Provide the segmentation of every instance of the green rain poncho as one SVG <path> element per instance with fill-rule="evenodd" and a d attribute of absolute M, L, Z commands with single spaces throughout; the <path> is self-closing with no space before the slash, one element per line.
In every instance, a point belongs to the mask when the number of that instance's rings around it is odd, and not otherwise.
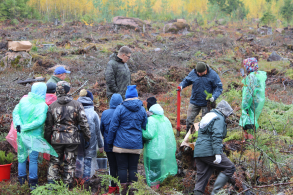
<path fill-rule="evenodd" d="M 18 158 L 18 161 L 22 163 L 26 160 L 29 154 L 33 151 L 35 151 L 43 153 L 47 153 L 52 155 L 58 157 L 57 153 L 55 151 L 52 147 L 44 138 L 44 123 L 47 115 L 47 111 L 48 107 L 45 102 L 46 90 L 47 88 L 45 83 L 34 83 L 31 90 L 27 97 L 23 97 L 20 101 L 16 106 L 13 112 L 13 117 L 14 129 L 18 125 L 20 125 L 21 133 L 17 133 Z"/>
<path fill-rule="evenodd" d="M 143 138 L 145 142 L 144 147 L 144 164 L 146 175 L 146 180 L 148 185 L 153 186 L 163 181 L 169 174 L 173 175 L 177 174 L 177 164 L 175 156 L 176 148 L 176 142 L 172 126 L 168 118 L 164 116 L 164 112 L 162 108 L 159 104 L 155 104 L 148 110 L 154 114 L 148 118 L 148 122 L 145 130 L 143 130 Z"/>
<path fill-rule="evenodd" d="M 262 71 L 256 71 L 258 72 L 253 72 L 249 74 L 246 78 L 242 80 L 243 85 L 244 84 L 243 88 L 242 97 L 242 114 L 239 122 L 240 126 L 244 127 L 249 124 L 255 125 L 255 129 L 256 129 L 260 126 L 259 125 L 257 121 L 260 115 L 264 105 L 265 101 L 265 82 L 267 78 L 266 72 Z"/>

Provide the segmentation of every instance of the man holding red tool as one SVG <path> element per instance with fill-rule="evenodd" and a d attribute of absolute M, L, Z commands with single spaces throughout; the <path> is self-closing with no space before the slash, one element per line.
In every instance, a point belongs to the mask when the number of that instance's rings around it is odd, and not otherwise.
<path fill-rule="evenodd" d="M 213 102 L 219 97 L 223 90 L 222 87 L 222 83 L 218 74 L 203 62 L 198 62 L 195 69 L 190 72 L 188 76 L 187 75 L 179 85 L 177 90 L 180 92 L 182 89 L 192 84 L 192 94 L 190 100 L 190 102 L 187 113 L 186 126 L 186 132 L 188 132 L 189 128 L 192 126 L 197 115 L 199 114 L 200 110 L 202 110 L 202 117 L 208 112 L 207 105 L 207 101 Z M 207 95 L 206 95 L 205 91 L 212 94 L 212 97 L 206 100 Z M 178 131 L 178 126 L 177 129 Z"/>

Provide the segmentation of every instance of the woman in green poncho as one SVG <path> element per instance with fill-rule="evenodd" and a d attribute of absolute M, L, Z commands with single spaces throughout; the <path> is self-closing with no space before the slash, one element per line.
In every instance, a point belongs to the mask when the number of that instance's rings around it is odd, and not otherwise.
<path fill-rule="evenodd" d="M 169 175 L 173 175 L 177 174 L 177 164 L 175 156 L 176 148 L 176 143 L 174 133 L 170 122 L 167 117 L 164 116 L 164 112 L 161 106 L 158 104 L 151 105 L 148 100 L 148 109 L 152 114 L 149 116 L 147 125 L 145 130 L 143 130 L 144 148 L 144 164 L 146 175 L 146 180 L 148 185 L 154 187 L 159 188 L 159 184 Z M 149 99 L 154 99 L 154 97 L 150 97 Z"/>
<path fill-rule="evenodd" d="M 248 134 L 248 130 L 251 134 L 258 129 L 259 125 L 257 121 L 260 115 L 264 105 L 265 101 L 265 82 L 267 78 L 266 72 L 262 71 L 258 71 L 258 64 L 256 58 L 248 58 L 243 61 L 243 64 L 247 71 L 248 76 L 242 80 L 243 85 L 242 100 L 242 115 L 239 124 L 243 127 L 245 139 L 253 139 L 253 136 L 250 134 Z"/>
<path fill-rule="evenodd" d="M 13 112 L 13 122 L 14 126 L 17 130 L 18 161 L 18 179 L 21 185 L 27 180 L 26 168 L 26 164 L 28 155 L 30 159 L 29 168 L 29 184 L 32 190 L 35 188 L 38 182 L 38 156 L 39 152 L 53 155 L 57 157 L 58 155 L 52 147 L 44 138 L 44 123 L 47 115 L 47 111 L 48 107 L 45 101 L 47 87 L 45 83 L 34 83 L 31 90 L 27 97 L 23 97 L 20 101 L 16 106 Z"/>

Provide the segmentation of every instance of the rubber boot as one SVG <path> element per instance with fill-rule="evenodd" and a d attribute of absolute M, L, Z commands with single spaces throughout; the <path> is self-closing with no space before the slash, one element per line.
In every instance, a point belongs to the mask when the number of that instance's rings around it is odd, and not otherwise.
<path fill-rule="evenodd" d="M 36 189 L 38 183 L 38 179 L 30 179 L 29 177 L 29 183 L 28 181 L 30 189 L 32 190 Z"/>
<path fill-rule="evenodd" d="M 195 190 L 193 193 L 193 195 L 203 195 L 205 193 L 200 192 L 202 191 Z"/>
<path fill-rule="evenodd" d="M 22 176 L 20 177 L 19 175 L 18 180 L 20 184 L 21 185 L 25 184 L 25 183 L 27 180 L 27 176 Z"/>
<path fill-rule="evenodd" d="M 115 194 L 117 191 L 117 187 L 113 187 L 109 186 L 108 193 L 102 195 L 106 195 Z M 118 193 L 119 193 L 119 192 L 118 191 Z"/>
<path fill-rule="evenodd" d="M 211 195 L 213 195 L 217 194 L 222 187 L 224 187 L 227 182 L 228 182 L 229 178 L 229 177 L 222 173 L 220 173 L 217 178 L 214 184 L 213 191 L 212 190 Z"/>

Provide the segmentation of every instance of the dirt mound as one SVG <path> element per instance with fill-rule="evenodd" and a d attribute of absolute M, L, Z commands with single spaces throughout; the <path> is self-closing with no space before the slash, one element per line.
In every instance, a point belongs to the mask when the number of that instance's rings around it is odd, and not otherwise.
<path fill-rule="evenodd" d="M 1 59 L 0 64 L 0 71 L 3 71 L 10 67 L 16 68 L 21 67 L 29 67 L 31 64 L 32 57 L 26 52 L 7 52 L 3 58 Z"/>
<path fill-rule="evenodd" d="M 137 89 L 140 97 L 142 94 L 143 93 L 151 93 L 156 94 L 164 92 L 166 92 L 171 88 L 171 84 L 163 77 L 151 73 L 147 73 L 144 71 L 138 71 L 137 73 L 133 73 L 131 76 L 133 85 L 134 84 L 137 85 Z"/>
<path fill-rule="evenodd" d="M 179 81 L 181 82 L 188 74 L 191 70 L 191 69 L 186 68 L 182 68 L 175 66 L 171 66 L 168 71 L 166 76 L 169 81 L 174 81 L 179 82 Z"/>
<path fill-rule="evenodd" d="M 44 60 L 39 60 L 35 62 L 33 66 L 33 70 L 37 73 L 41 73 L 53 67 L 54 67 L 55 63 L 53 60 L 47 59 L 42 59 Z"/>

